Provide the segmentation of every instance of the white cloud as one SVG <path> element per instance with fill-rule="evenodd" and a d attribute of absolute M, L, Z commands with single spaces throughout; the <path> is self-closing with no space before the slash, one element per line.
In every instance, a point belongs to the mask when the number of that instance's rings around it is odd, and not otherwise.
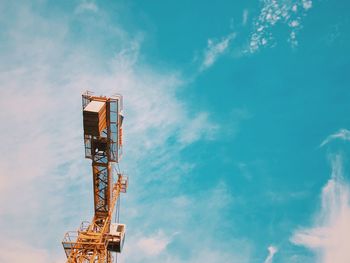
<path fill-rule="evenodd" d="M 218 129 L 218 126 L 209 121 L 209 117 L 207 113 L 202 112 L 202 113 L 196 116 L 187 127 L 184 128 L 179 135 L 179 140 L 181 143 L 188 144 L 197 141 L 200 137 L 209 139 L 213 137 L 215 133 Z"/>
<path fill-rule="evenodd" d="M 275 255 L 278 251 L 277 247 L 271 245 L 271 246 L 268 247 L 268 251 L 269 253 L 267 257 L 264 262 L 265 263 L 272 263 L 273 261 L 273 259 Z"/>
<path fill-rule="evenodd" d="M 350 261 L 350 252 L 349 248 L 350 238 L 350 189 L 349 184 L 345 181 L 341 155 L 335 155 L 332 160 L 332 173 L 331 178 L 323 188 L 322 191 L 322 198 L 321 209 L 316 217 L 313 227 L 296 230 L 291 240 L 294 244 L 307 247 L 315 252 L 317 256 L 317 262 L 324 263 L 346 263 Z"/>
<path fill-rule="evenodd" d="M 50 254 L 45 250 L 36 248 L 24 243 L 20 240 L 6 240 L 6 242 L 0 243 L 1 247 L 0 262 L 5 262 L 18 263 L 23 262 L 48 263 L 48 262 L 52 263 L 56 263 L 63 262 L 65 259 L 61 257 Z"/>
<path fill-rule="evenodd" d="M 148 256 L 156 256 L 163 252 L 171 241 L 172 237 L 169 237 L 165 235 L 162 231 L 160 231 L 154 235 L 145 237 L 142 237 L 138 238 L 138 240 L 136 244 L 138 247 L 140 251 L 141 251 Z"/>
<path fill-rule="evenodd" d="M 80 13 L 88 11 L 92 12 L 96 12 L 98 11 L 98 7 L 94 1 L 92 1 L 82 0 L 78 6 L 76 8 L 76 13 Z"/>
<path fill-rule="evenodd" d="M 143 35 L 134 38 L 117 25 L 110 26 L 109 20 L 99 11 L 96 15 L 96 23 L 89 17 L 88 37 L 102 31 L 117 44 L 112 56 L 106 56 L 104 42 L 96 42 L 92 48 L 87 41 L 70 43 L 71 21 L 68 13 L 58 21 L 44 18 L 28 4 L 22 4 L 23 14 L 3 29 L 8 33 L 7 43 L 9 50 L 0 64 L 0 81 L 5 89 L 1 90 L 0 103 L 7 111 L 0 111 L 0 142 L 6 154 L 0 161 L 0 180 L 2 188 L 0 194 L 0 225 L 2 232 L 0 243 L 21 240 L 28 262 L 50 262 L 51 255 L 64 255 L 60 242 L 65 231 L 76 229 L 82 220 L 92 218 L 91 163 L 83 158 L 80 94 L 87 89 L 106 95 L 118 92 L 124 95 L 125 118 L 124 127 L 124 154 L 121 166 L 130 172 L 130 192 L 122 202 L 121 219 L 129 225 L 124 255 L 130 263 L 143 262 L 151 257 L 154 262 L 185 262 L 178 254 L 169 249 L 173 240 L 192 250 L 188 257 L 193 262 L 249 262 L 250 246 L 247 241 L 228 239 L 225 245 L 215 244 L 215 237 L 207 235 L 208 230 L 222 227 L 223 222 L 222 213 L 233 201 L 231 190 L 223 181 L 211 189 L 205 189 L 198 197 L 186 196 L 177 180 L 185 176 L 196 165 L 181 159 L 181 150 L 197 141 L 213 139 L 220 127 L 212 121 L 211 113 L 191 110 L 190 106 L 179 99 L 176 92 L 187 84 L 180 72 L 170 69 L 161 69 L 140 62 L 139 55 Z M 228 36 L 222 45 L 213 44 L 212 63 L 224 52 L 233 36 Z M 14 259 L 3 261 L 16 263 L 23 261 L 19 256 Z M 7 246 L 0 246 L 0 254 L 6 255 Z M 203 246 L 211 247 L 211 251 L 203 251 Z M 84 12 L 78 16 L 84 23 Z M 169 195 L 173 191 L 181 196 Z M 103 50 L 103 56 L 97 50 Z M 44 236 L 36 233 L 45 232 Z"/>
<path fill-rule="evenodd" d="M 118 261 L 123 262 L 157 262 L 180 263 L 188 262 L 197 263 L 204 261 L 210 263 L 224 262 L 243 263 L 251 262 L 250 254 L 251 250 L 251 246 L 247 240 L 243 239 L 236 239 L 232 237 L 225 239 L 225 242 L 219 242 L 221 233 L 226 227 L 230 228 L 234 222 L 232 217 L 225 218 L 225 211 L 229 208 L 233 201 L 232 193 L 227 184 L 222 181 L 210 189 L 203 189 L 198 196 L 190 194 L 183 194 L 175 197 L 165 194 L 156 202 L 151 203 L 147 202 L 141 207 L 137 203 L 137 209 L 149 212 L 139 216 L 143 220 L 138 222 L 137 227 L 129 232 L 125 249 Z M 149 231 L 153 227 L 159 228 L 155 231 Z"/>
<path fill-rule="evenodd" d="M 8 8 L 11 12 L 8 23 L 3 23 L 2 30 L 7 36 L 5 45 L 9 49 L 1 53 L 0 74 L 1 90 L 0 103 L 6 110 L 0 112 L 0 142 L 6 155 L 1 158 L 0 224 L 2 232 L 0 243 L 21 240 L 25 244 L 31 244 L 34 248 L 28 248 L 28 262 L 50 262 L 46 257 L 54 252 L 63 253 L 60 242 L 65 231 L 77 229 L 81 220 L 91 218 L 92 213 L 91 172 L 91 163 L 83 157 L 81 117 L 81 93 L 88 89 L 100 94 L 123 93 L 125 100 L 125 144 L 123 166 L 132 171 L 134 187 L 142 191 L 134 193 L 133 201 L 138 202 L 147 181 L 163 175 L 162 180 L 173 180 L 192 166 L 181 161 L 180 154 L 181 149 L 198 140 L 208 138 L 208 133 L 202 130 L 215 126 L 211 121 L 208 113 L 190 111 L 189 106 L 177 98 L 177 91 L 187 81 L 175 70 L 158 69 L 140 62 L 138 55 L 141 40 L 131 36 L 118 25 L 110 26 L 109 21 L 103 14 L 97 14 L 96 23 L 90 23 L 86 33 L 91 37 L 103 30 L 116 44 L 115 56 L 106 57 L 98 51 L 106 52 L 104 43 L 97 40 L 92 47 L 85 41 L 70 43 L 71 21 L 68 13 L 61 17 L 59 21 L 41 15 L 29 2 L 18 8 Z M 2 262 L 22 262 L 19 256 L 12 260 L 0 260 Z M 157 161 L 157 169 L 152 173 L 148 172 Z M 0 255 L 5 253 L 6 246 L 0 246 Z M 170 177 L 174 174 L 166 171 L 174 171 L 175 166 L 177 175 Z M 1 14 L 1 24 L 6 14 Z M 45 232 L 44 237 L 36 233 Z M 83 12 L 80 19 L 84 22 Z M 93 9 L 93 5 L 84 7 Z"/>
<path fill-rule="evenodd" d="M 243 10 L 242 21 L 242 25 L 245 26 L 247 24 L 248 20 L 249 13 L 247 9 L 245 9 Z"/>
<path fill-rule="evenodd" d="M 0 262 L 26 262 L 45 263 L 49 262 L 56 263 L 62 262 L 66 259 L 61 255 L 56 255 L 50 254 L 47 250 L 34 247 L 30 242 L 25 242 L 21 240 L 16 240 L 16 241 L 8 239 L 8 240 L 1 241 L 0 246 L 1 244 Z"/>
<path fill-rule="evenodd" d="M 311 8 L 312 6 L 312 1 L 310 0 L 303 0 L 302 3 L 304 9 L 307 10 Z"/>
<path fill-rule="evenodd" d="M 248 47 L 240 48 L 236 49 L 237 56 L 254 53 L 264 47 L 273 47 L 277 44 L 273 33 L 273 29 L 276 25 L 281 24 L 285 25 L 289 33 L 288 41 L 292 47 L 296 47 L 298 44 L 298 32 L 303 28 L 302 21 L 307 13 L 312 7 L 312 0 L 293 0 L 289 1 L 267 0 L 259 0 L 262 5 L 259 15 L 253 19 L 253 28 L 248 38 Z M 236 37 L 236 33 L 232 33 L 218 41 L 208 39 L 208 46 L 204 53 L 204 58 L 200 67 L 199 70 L 202 71 L 212 66 L 220 56 L 226 52 L 230 47 L 232 40 Z M 242 26 L 247 25 L 249 13 L 248 9 L 244 9 L 242 16 Z M 230 28 L 233 29 L 233 19 L 231 19 Z"/>
<path fill-rule="evenodd" d="M 234 33 L 230 33 L 230 34 L 224 37 L 219 41 L 216 41 L 212 39 L 208 39 L 208 44 L 207 48 L 204 53 L 204 59 L 200 67 L 201 72 L 202 71 L 208 68 L 213 65 L 220 55 L 221 55 L 226 51 L 229 46 L 230 42 L 235 38 L 236 34 Z"/>
<path fill-rule="evenodd" d="M 320 147 L 322 147 L 332 141 L 336 139 L 340 139 L 346 141 L 350 141 L 350 131 L 346 129 L 340 129 L 338 132 L 328 136 L 320 145 Z"/>
<path fill-rule="evenodd" d="M 262 47 L 267 46 L 274 46 L 274 37 L 272 33 L 272 28 L 279 23 L 286 24 L 290 31 L 290 36 L 288 40 L 291 44 L 294 47 L 298 45 L 298 42 L 296 37 L 298 32 L 302 27 L 301 23 L 302 17 L 304 17 L 306 13 L 312 6 L 312 0 L 296 0 L 288 1 L 266 0 L 262 0 L 263 5 L 259 15 L 255 20 L 254 30 L 251 35 L 249 43 L 249 52 L 253 53 L 257 51 Z"/>

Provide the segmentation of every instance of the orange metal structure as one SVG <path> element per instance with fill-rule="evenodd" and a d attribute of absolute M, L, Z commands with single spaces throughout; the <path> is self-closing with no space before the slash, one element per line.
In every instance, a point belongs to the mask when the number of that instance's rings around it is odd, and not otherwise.
<path fill-rule="evenodd" d="M 94 201 L 94 216 L 91 222 L 83 222 L 77 231 L 71 231 L 66 233 L 62 242 L 67 258 L 67 263 L 109 263 L 113 261 L 112 252 L 120 253 L 123 246 L 125 234 L 125 225 L 117 223 L 113 224 L 112 219 L 116 212 L 119 213 L 115 208 L 120 197 L 120 193 L 126 193 L 128 182 L 127 177 L 123 176 L 120 172 L 115 172 L 114 165 L 120 161 L 122 150 L 122 126 L 123 118 L 122 114 L 123 100 L 121 95 L 117 95 L 109 97 L 99 96 L 95 96 L 89 92 L 85 92 L 82 97 L 84 132 L 85 157 L 92 160 L 93 185 Z"/>

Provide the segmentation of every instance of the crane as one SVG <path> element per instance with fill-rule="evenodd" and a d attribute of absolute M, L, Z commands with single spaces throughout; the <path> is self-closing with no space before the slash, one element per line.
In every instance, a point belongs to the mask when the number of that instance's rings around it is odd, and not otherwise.
<path fill-rule="evenodd" d="M 94 206 L 94 215 L 91 222 L 83 221 L 77 231 L 70 231 L 65 234 L 62 244 L 67 258 L 67 263 L 110 263 L 114 260 L 112 254 L 121 252 L 124 244 L 126 227 L 125 224 L 115 223 L 112 222 L 113 216 L 119 215 L 119 205 L 116 210 L 115 208 L 119 202 L 120 193 L 126 193 L 129 179 L 114 167 L 119 163 L 122 153 L 122 124 L 124 118 L 122 114 L 123 102 L 123 97 L 119 94 L 108 97 L 104 96 L 95 96 L 92 92 L 86 91 L 82 96 L 83 119 L 84 133 L 85 158 L 91 159 L 92 163 Z"/>

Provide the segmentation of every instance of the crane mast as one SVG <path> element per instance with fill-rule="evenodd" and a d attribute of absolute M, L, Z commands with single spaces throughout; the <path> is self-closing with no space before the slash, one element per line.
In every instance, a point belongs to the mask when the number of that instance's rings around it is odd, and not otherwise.
<path fill-rule="evenodd" d="M 112 219 L 116 212 L 119 213 L 115 208 L 121 193 L 126 193 L 128 182 L 127 178 L 119 172 L 115 172 L 115 164 L 119 163 L 122 153 L 122 129 L 123 117 L 122 113 L 123 99 L 121 95 L 115 95 L 110 97 L 100 96 L 95 96 L 90 92 L 85 92 L 82 97 L 84 136 L 85 154 L 85 158 L 91 159 L 92 163 L 94 206 L 94 216 L 91 222 L 82 222 L 77 231 L 70 231 L 65 234 L 62 244 L 67 258 L 67 263 L 109 263 L 113 261 L 112 252 L 120 253 L 124 244 L 126 224 L 112 223 Z"/>

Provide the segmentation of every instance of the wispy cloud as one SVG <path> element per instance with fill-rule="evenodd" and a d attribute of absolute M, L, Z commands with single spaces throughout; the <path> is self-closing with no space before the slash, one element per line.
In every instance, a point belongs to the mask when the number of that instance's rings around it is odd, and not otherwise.
<path fill-rule="evenodd" d="M 185 145 L 196 141 L 200 138 L 208 138 L 206 139 L 214 138 L 215 133 L 218 129 L 219 127 L 215 124 L 209 121 L 209 117 L 207 113 L 202 112 L 202 113 L 195 117 L 189 125 L 183 129 L 179 135 L 179 140 L 180 142 L 185 144 Z"/>
<path fill-rule="evenodd" d="M 208 39 L 208 43 L 207 48 L 204 52 L 204 58 L 200 67 L 200 71 L 207 69 L 213 65 L 219 57 L 220 56 L 225 53 L 225 52 L 228 48 L 231 41 L 235 38 L 236 34 L 234 33 L 230 33 L 230 34 L 224 37 L 220 40 L 219 41 L 212 39 Z"/>
<path fill-rule="evenodd" d="M 350 252 L 348 244 L 350 243 L 350 189 L 349 184 L 345 181 L 342 161 L 342 157 L 339 154 L 332 157 L 332 172 L 331 177 L 322 190 L 322 196 L 321 209 L 315 219 L 313 227 L 296 230 L 294 234 L 291 238 L 291 242 L 297 245 L 304 246 L 314 251 L 318 258 L 317 262 L 326 263 L 347 263 L 350 259 Z"/>
<path fill-rule="evenodd" d="M 138 238 L 138 240 L 136 244 L 139 248 L 144 253 L 149 256 L 156 256 L 163 252 L 171 241 L 172 237 L 167 236 L 161 231 L 157 231 L 159 232 L 154 235 L 145 237 L 142 237 Z"/>
<path fill-rule="evenodd" d="M 0 245 L 1 245 L 0 262 L 15 262 L 13 263 L 22 262 L 45 263 L 49 262 L 54 263 L 59 263 L 64 261 L 65 259 L 63 256 L 59 257 L 55 257 L 49 254 L 47 250 L 41 249 L 36 248 L 29 245 L 20 241 L 6 240 L 6 242 L 1 242 Z"/>
<path fill-rule="evenodd" d="M 140 215 L 143 220 L 138 222 L 137 227 L 133 230 L 134 234 L 128 237 L 128 241 L 125 248 L 125 253 L 121 256 L 122 262 L 143 262 L 147 261 L 158 262 L 168 262 L 177 263 L 190 262 L 197 263 L 205 261 L 211 263 L 222 262 L 245 263 L 251 262 L 250 253 L 250 245 L 247 240 L 231 238 L 227 239 L 224 243 L 220 242 L 216 242 L 218 237 L 207 233 L 209 228 L 211 233 L 221 232 L 225 226 L 225 222 L 231 226 L 233 222 L 232 218 L 225 218 L 223 212 L 228 209 L 234 200 L 231 192 L 227 184 L 224 181 L 220 182 L 211 189 L 203 189 L 197 197 L 191 194 L 183 194 L 176 196 L 167 196 L 165 193 L 157 202 L 151 203 L 145 203 L 141 208 L 139 203 L 135 209 L 149 212 L 152 216 L 150 217 L 144 214 Z M 149 232 L 149 228 L 155 225 L 156 221 L 158 230 Z M 143 230 L 144 228 L 147 233 L 136 233 Z"/>
<path fill-rule="evenodd" d="M 257 51 L 262 47 L 267 46 L 273 46 L 275 43 L 273 34 L 271 29 L 280 23 L 286 25 L 290 32 L 288 41 L 290 42 L 292 46 L 298 46 L 297 33 L 302 27 L 301 23 L 303 18 L 308 10 L 312 7 L 312 1 L 310 0 L 276 1 L 278 0 L 262 0 L 262 8 L 259 15 L 255 20 L 254 29 L 251 35 L 249 43 L 249 52 L 253 53 Z"/>
<path fill-rule="evenodd" d="M 334 140 L 339 139 L 346 141 L 350 141 L 350 131 L 346 129 L 340 129 L 339 131 L 333 134 L 328 136 L 320 145 L 321 148 L 330 142 Z"/>
<path fill-rule="evenodd" d="M 175 70 L 154 67 L 140 62 L 139 52 L 142 39 L 135 38 L 116 23 L 111 28 L 109 18 L 97 11 L 95 23 L 89 25 L 88 38 L 102 31 L 118 45 L 106 59 L 106 51 L 102 36 L 91 46 L 85 41 L 70 42 L 71 17 L 77 13 L 65 14 L 59 22 L 42 16 L 30 3 L 25 3 L 20 10 L 9 8 L 12 12 L 23 12 L 20 16 L 16 13 L 10 14 L 9 21 L 2 28 L 6 38 L 7 52 L 1 51 L 0 75 L 1 89 L 0 103 L 7 111 L 0 111 L 0 123 L 4 128 L 0 130 L 0 142 L 6 154 L 0 161 L 0 198 L 0 225 L 2 233 L 0 240 L 0 262 L 22 262 L 24 257 L 30 262 L 52 262 L 51 258 L 60 258 L 63 254 L 60 241 L 65 231 L 76 229 L 82 219 L 91 219 L 92 196 L 91 189 L 91 164 L 83 158 L 80 95 L 86 88 L 100 94 L 123 93 L 125 100 L 125 153 L 122 166 L 132 174 L 131 193 L 128 197 L 129 213 L 124 214 L 132 224 L 141 225 L 146 222 L 140 234 L 131 233 L 128 237 L 139 236 L 141 245 L 147 245 L 152 253 L 145 256 L 153 257 L 163 252 L 174 237 L 169 229 L 156 232 L 164 210 L 170 204 L 161 202 L 143 211 L 143 197 L 161 199 L 159 190 L 149 191 L 149 181 L 157 180 L 169 189 L 179 189 L 176 179 L 189 171 L 193 165 L 181 159 L 181 150 L 199 140 L 212 139 L 218 126 L 212 121 L 209 112 L 191 111 L 190 106 L 177 98 L 177 92 L 187 81 Z M 14 247 L 21 251 L 20 255 L 11 255 L 7 252 Z M 80 19 L 84 24 L 84 13 L 80 13 Z M 159 214 L 157 221 L 154 213 L 148 211 L 155 211 Z M 232 251 L 226 249 L 227 259 Z M 45 236 L 37 235 L 44 230 Z M 11 242 L 18 245 L 5 246 Z M 167 257 L 177 258 L 170 253 Z M 166 211 L 171 212 L 171 207 Z"/>
<path fill-rule="evenodd" d="M 271 246 L 268 247 L 268 251 L 269 253 L 267 257 L 264 262 L 265 263 L 272 263 L 273 261 L 273 259 L 275 255 L 278 251 L 277 247 L 271 245 Z"/>
<path fill-rule="evenodd" d="M 88 11 L 91 12 L 96 12 L 98 11 L 98 7 L 94 1 L 82 0 L 78 5 L 76 8 L 76 13 L 80 13 Z"/>
<path fill-rule="evenodd" d="M 253 25 L 248 36 L 240 33 L 233 24 L 234 19 L 231 19 L 230 26 L 231 30 L 235 28 L 235 33 L 232 33 L 224 37 L 220 40 L 208 39 L 208 43 L 204 53 L 204 57 L 198 71 L 203 71 L 213 66 L 217 59 L 229 50 L 233 51 L 234 56 L 241 56 L 254 53 L 264 47 L 274 47 L 277 43 L 274 31 L 274 27 L 279 24 L 284 25 L 284 28 L 289 31 L 289 35 L 286 41 L 289 42 L 292 47 L 296 47 L 298 44 L 298 33 L 303 27 L 302 22 L 308 11 L 312 8 L 313 4 L 312 0 L 292 0 L 288 1 L 268 0 L 260 0 L 261 5 L 261 9 L 258 16 L 251 18 Z M 241 31 L 244 31 L 243 27 L 247 26 L 250 13 L 248 9 L 244 9 L 242 14 Z M 241 39 L 239 38 L 244 38 L 241 46 L 233 48 L 232 41 L 238 35 L 239 37 L 235 43 L 239 43 Z"/>
<path fill-rule="evenodd" d="M 246 9 L 243 10 L 242 21 L 242 25 L 245 26 L 246 25 L 248 21 L 249 11 Z"/>

